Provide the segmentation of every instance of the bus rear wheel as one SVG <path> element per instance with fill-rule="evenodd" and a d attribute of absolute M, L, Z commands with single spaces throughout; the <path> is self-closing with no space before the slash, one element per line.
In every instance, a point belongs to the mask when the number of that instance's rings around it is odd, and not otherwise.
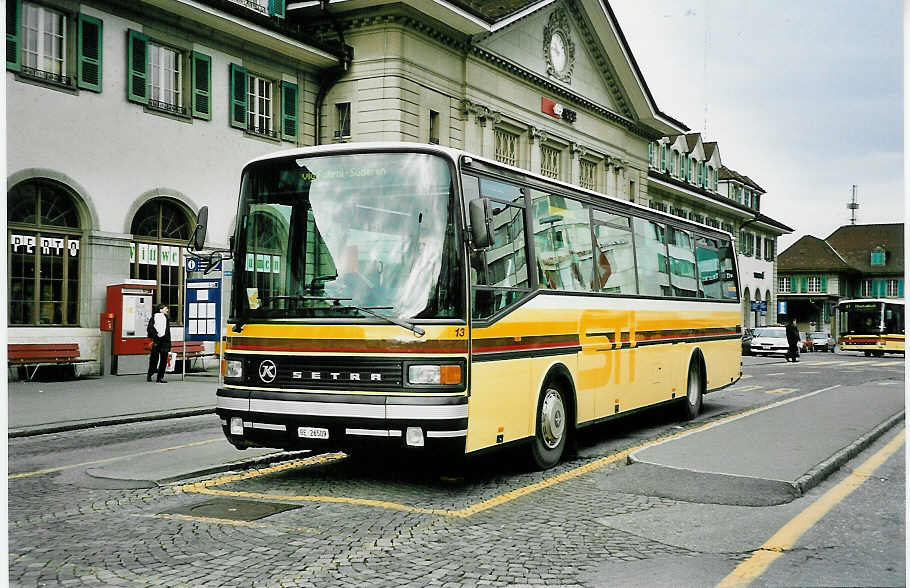
<path fill-rule="evenodd" d="M 531 448 L 531 457 L 533 466 L 541 470 L 552 468 L 560 461 L 565 448 L 568 430 L 565 393 L 554 383 L 547 383 L 540 394 L 538 404 L 536 432 Z"/>
<path fill-rule="evenodd" d="M 685 400 L 683 404 L 682 416 L 684 420 L 690 420 L 696 417 L 700 413 L 703 399 L 703 380 L 701 376 L 701 365 L 696 358 L 690 364 L 687 380 L 687 387 Z"/>

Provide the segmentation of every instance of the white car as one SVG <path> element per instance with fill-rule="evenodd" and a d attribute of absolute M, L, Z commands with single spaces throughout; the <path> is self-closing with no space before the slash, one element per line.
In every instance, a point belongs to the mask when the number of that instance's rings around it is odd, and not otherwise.
<path fill-rule="evenodd" d="M 787 339 L 785 327 L 771 326 L 773 327 L 759 327 L 754 329 L 750 350 L 753 355 L 786 355 L 789 347 Z"/>

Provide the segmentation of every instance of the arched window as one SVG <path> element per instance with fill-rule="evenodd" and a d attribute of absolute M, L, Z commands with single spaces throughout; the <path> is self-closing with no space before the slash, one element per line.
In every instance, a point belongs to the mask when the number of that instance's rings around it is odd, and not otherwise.
<path fill-rule="evenodd" d="M 79 325 L 79 267 L 81 236 L 80 219 L 74 198 L 65 186 L 57 182 L 44 179 L 34 179 L 17 184 L 8 192 L 9 267 L 8 284 L 10 325 Z"/>
<path fill-rule="evenodd" d="M 187 243 L 194 223 L 191 213 L 175 200 L 164 198 L 155 198 L 142 205 L 133 218 L 131 229 L 134 240 L 130 246 L 130 278 L 152 280 L 158 283 L 155 300 L 155 304 L 167 304 L 170 308 L 170 315 L 176 323 L 182 324 L 183 256 L 182 251 Z"/>

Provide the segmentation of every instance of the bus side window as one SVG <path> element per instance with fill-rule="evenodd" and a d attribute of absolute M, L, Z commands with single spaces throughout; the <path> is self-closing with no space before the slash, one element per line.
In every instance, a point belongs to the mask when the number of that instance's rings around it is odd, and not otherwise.
<path fill-rule="evenodd" d="M 629 218 L 593 209 L 594 232 L 593 255 L 598 276 L 595 286 L 595 291 L 617 294 L 637 294 L 635 263 L 632 240 L 632 235 Z"/>
<path fill-rule="evenodd" d="M 697 290 L 696 268 L 693 236 L 690 232 L 668 226 L 668 242 L 670 277 L 674 296 L 695 297 Z"/>
<path fill-rule="evenodd" d="M 721 263 L 715 240 L 702 237 L 698 237 L 696 241 L 696 259 L 698 278 L 698 296 L 711 299 L 723 299 L 723 284 Z"/>
<path fill-rule="evenodd" d="M 671 288 L 669 280 L 669 264 L 666 240 L 666 228 L 663 224 L 639 218 L 633 218 L 633 225 L 637 264 L 638 280 L 640 287 L 640 294 L 651 296 L 671 296 Z"/>
<path fill-rule="evenodd" d="M 600 290 L 599 277 L 595 277 L 595 264 L 593 258 L 592 238 L 589 209 L 582 203 L 560 196 L 532 190 L 532 208 L 533 228 L 539 284 L 541 288 L 591 292 Z"/>

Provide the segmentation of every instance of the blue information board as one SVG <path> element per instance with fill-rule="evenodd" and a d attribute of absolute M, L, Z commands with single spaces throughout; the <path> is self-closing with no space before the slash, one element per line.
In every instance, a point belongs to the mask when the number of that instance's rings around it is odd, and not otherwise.
<path fill-rule="evenodd" d="M 221 335 L 221 279 L 186 279 L 186 294 L 184 311 L 185 321 L 185 340 L 190 341 L 220 341 Z"/>

